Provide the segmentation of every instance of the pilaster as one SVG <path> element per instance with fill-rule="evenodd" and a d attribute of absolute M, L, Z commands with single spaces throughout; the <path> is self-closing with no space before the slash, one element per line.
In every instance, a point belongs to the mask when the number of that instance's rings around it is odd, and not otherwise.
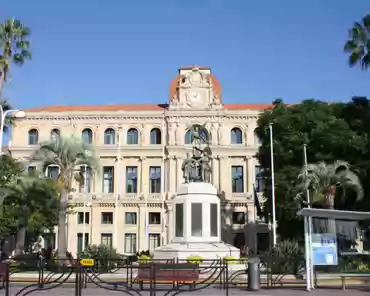
<path fill-rule="evenodd" d="M 254 165 L 254 158 L 251 156 L 247 156 L 247 192 L 250 193 L 254 194 L 254 182 L 255 178 Z"/>

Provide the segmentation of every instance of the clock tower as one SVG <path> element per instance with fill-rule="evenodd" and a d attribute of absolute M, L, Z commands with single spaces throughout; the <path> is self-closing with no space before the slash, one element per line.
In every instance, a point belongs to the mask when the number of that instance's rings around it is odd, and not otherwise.
<path fill-rule="evenodd" d="M 187 67 L 179 69 L 179 74 L 173 82 L 172 81 L 170 92 L 170 109 L 217 109 L 222 108 L 222 93 L 220 84 L 214 76 L 212 76 L 210 68 L 204 67 Z"/>

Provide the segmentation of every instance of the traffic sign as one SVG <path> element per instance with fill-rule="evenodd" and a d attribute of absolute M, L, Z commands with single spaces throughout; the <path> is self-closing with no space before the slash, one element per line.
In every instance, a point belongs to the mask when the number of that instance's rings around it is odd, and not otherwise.
<path fill-rule="evenodd" d="M 95 260 L 93 259 L 81 259 L 80 261 L 80 265 L 86 267 L 93 267 L 95 264 Z"/>

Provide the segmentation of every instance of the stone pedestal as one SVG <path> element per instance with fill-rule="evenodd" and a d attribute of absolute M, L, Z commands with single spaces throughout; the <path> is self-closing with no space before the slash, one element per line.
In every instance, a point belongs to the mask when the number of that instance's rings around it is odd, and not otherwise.
<path fill-rule="evenodd" d="M 211 183 L 196 182 L 190 183 L 182 184 L 173 200 L 173 230 L 174 235 L 170 244 L 154 249 L 154 259 L 174 259 L 172 258 L 186 259 L 191 256 L 199 256 L 205 260 L 211 260 L 223 258 L 229 256 L 236 258 L 240 257 L 240 250 L 231 245 L 222 242 L 220 236 L 221 236 L 220 201 L 217 194 L 217 190 Z"/>

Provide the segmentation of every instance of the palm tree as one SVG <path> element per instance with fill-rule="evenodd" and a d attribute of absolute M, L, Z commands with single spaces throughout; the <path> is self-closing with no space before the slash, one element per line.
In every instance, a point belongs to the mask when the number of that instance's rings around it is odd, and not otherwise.
<path fill-rule="evenodd" d="M 49 165 L 57 165 L 59 168 L 59 176 L 57 181 L 60 197 L 58 224 L 58 255 L 59 259 L 65 259 L 67 250 L 66 225 L 66 221 L 68 205 L 68 195 L 72 190 L 72 184 L 76 174 L 78 175 L 81 169 L 81 167 L 86 166 L 96 170 L 98 166 L 98 161 L 94 153 L 93 147 L 72 136 L 67 138 L 57 137 L 46 143 L 41 144 L 39 150 L 35 152 L 33 159 L 41 163 L 45 172 Z"/>
<path fill-rule="evenodd" d="M 19 20 L 13 19 L 8 19 L 5 23 L 0 25 L 0 93 L 0 98 L 6 82 L 11 80 L 11 73 L 12 75 L 11 66 L 12 62 L 17 65 L 22 65 L 27 60 L 31 58 L 31 54 L 29 50 L 30 44 L 28 40 L 30 33 L 29 28 L 23 25 Z"/>
<path fill-rule="evenodd" d="M 346 43 L 344 47 L 345 52 L 349 53 L 349 62 L 350 68 L 360 63 L 362 70 L 366 70 L 370 64 L 370 15 L 367 15 L 363 18 L 361 23 L 355 22 L 352 28 L 349 32 L 349 39 Z"/>
<path fill-rule="evenodd" d="M 319 204 L 329 209 L 334 209 L 335 205 L 335 198 L 340 187 L 340 191 L 342 202 L 347 197 L 346 195 L 348 191 L 352 191 L 356 194 L 357 200 L 361 200 L 363 197 L 363 189 L 357 175 L 350 170 L 350 165 L 344 161 L 336 161 L 332 164 L 327 164 L 324 162 L 320 162 L 316 164 L 308 164 L 307 168 L 303 168 L 298 177 L 297 189 L 298 193 L 296 199 L 300 202 L 305 202 L 307 191 L 309 191 L 311 204 Z"/>
<path fill-rule="evenodd" d="M 3 113 L 4 112 L 5 112 L 12 109 L 11 105 L 9 104 L 7 100 L 0 100 L 0 105 Z M 10 124 L 11 126 L 13 122 L 11 117 L 7 116 L 5 119 L 4 127 L 4 131 L 2 132 L 6 133 L 8 131 Z"/>

